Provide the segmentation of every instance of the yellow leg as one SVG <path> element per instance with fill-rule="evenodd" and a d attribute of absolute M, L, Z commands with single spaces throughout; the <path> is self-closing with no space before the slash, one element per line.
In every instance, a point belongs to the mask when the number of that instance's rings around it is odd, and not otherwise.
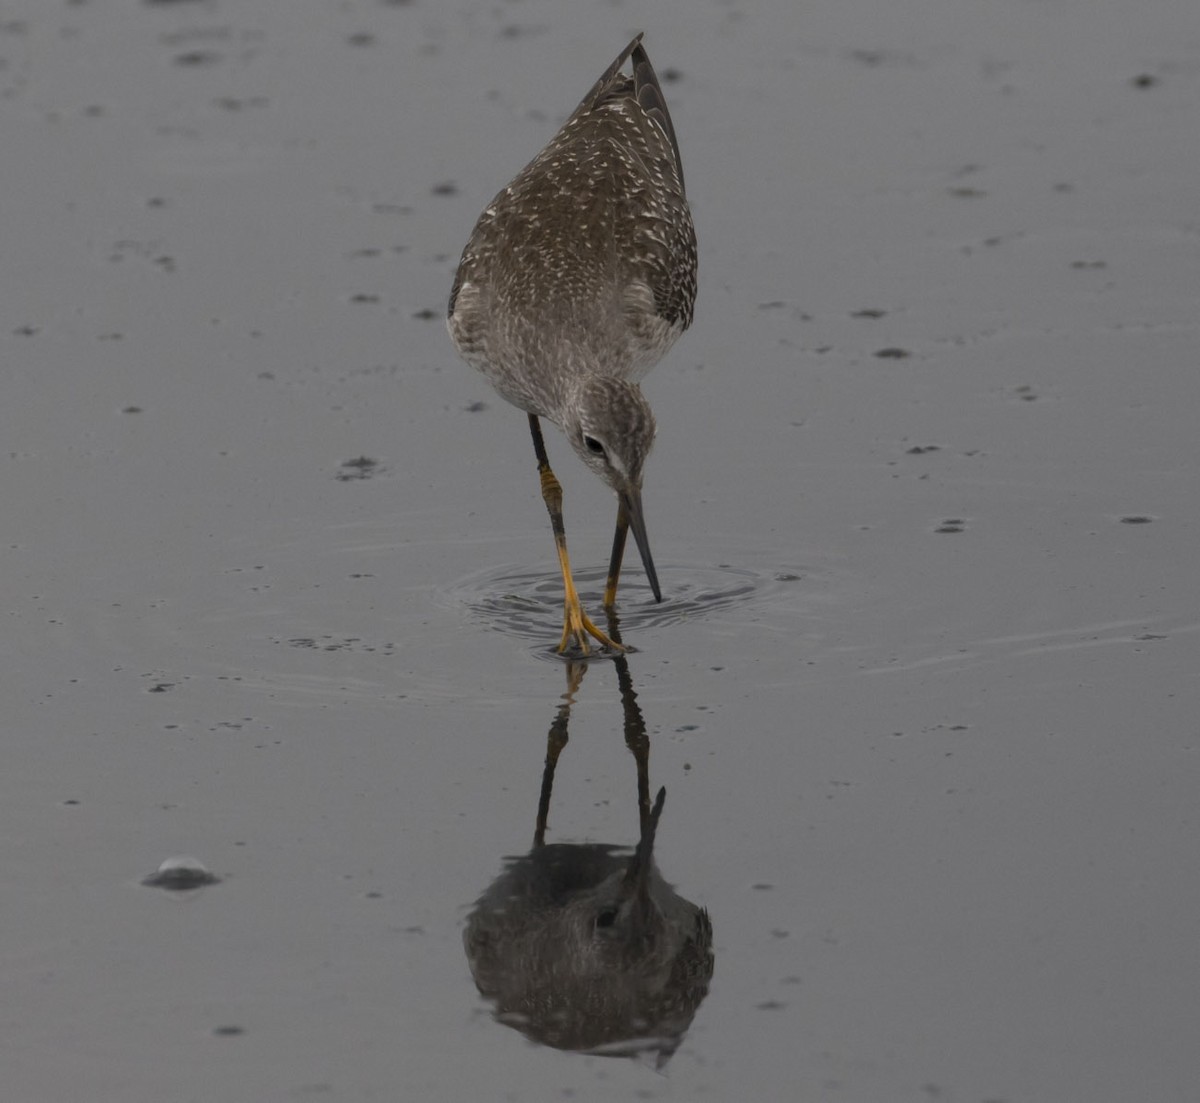
<path fill-rule="evenodd" d="M 613 640 L 595 625 L 582 609 L 570 567 L 562 513 L 562 489 L 549 464 L 537 417 L 531 414 L 529 420 L 537 456 L 542 495 L 550 516 L 564 585 L 564 624 L 562 636 L 557 649 L 560 653 L 566 650 L 573 639 L 585 655 L 589 653 L 588 636 L 592 637 L 605 647 L 622 653 L 627 649 Z"/>
<path fill-rule="evenodd" d="M 562 701 L 557 710 L 548 733 L 547 746 L 534 838 L 535 848 L 544 845 L 552 789 L 557 762 L 569 739 L 569 728 L 570 710 L 587 669 L 587 664 L 579 660 L 572 659 L 567 661 L 567 691 L 562 696 Z"/>

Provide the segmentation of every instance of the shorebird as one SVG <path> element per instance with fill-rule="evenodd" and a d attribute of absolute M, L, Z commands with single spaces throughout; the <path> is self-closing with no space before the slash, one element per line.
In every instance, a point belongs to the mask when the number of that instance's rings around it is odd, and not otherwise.
<path fill-rule="evenodd" d="M 652 851 L 666 792 L 660 789 L 632 856 L 605 845 L 537 842 L 527 855 L 508 860 L 506 869 L 478 900 L 462 935 L 470 969 L 480 993 L 493 1002 L 495 1017 L 535 1041 L 562 1049 L 604 1054 L 653 1056 L 661 1069 L 676 1050 L 708 992 L 714 968 L 713 929 L 707 910 L 678 894 L 661 876 Z"/>
<path fill-rule="evenodd" d="M 569 563 L 562 512 L 562 488 L 549 463 L 538 418 L 556 423 L 582 461 L 617 494 L 618 512 L 604 596 L 605 608 L 614 606 L 627 533 L 632 531 L 656 602 L 663 600 L 648 541 L 641 496 L 643 467 L 655 435 L 655 419 L 638 383 L 691 323 L 696 290 L 696 245 L 675 133 L 662 90 L 638 34 L 611 64 L 549 143 L 485 208 L 465 246 L 448 303 L 448 329 L 461 356 L 480 371 L 504 399 L 528 414 L 544 501 L 550 515 L 564 586 L 564 626 L 558 650 L 564 652 L 573 640 L 586 655 L 589 635 L 608 649 L 626 650 L 593 623 L 581 606 Z"/>

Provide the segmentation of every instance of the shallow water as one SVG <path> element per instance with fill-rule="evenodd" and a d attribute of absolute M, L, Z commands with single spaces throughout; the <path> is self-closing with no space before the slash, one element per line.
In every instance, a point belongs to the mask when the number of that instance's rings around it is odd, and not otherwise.
<path fill-rule="evenodd" d="M 1193 2 L 958 5 L 932 0 L 630 6 L 522 4 L 200 2 L 54 5 L 16 0 L 0 20 L 0 275 L 6 612 L 0 824 L 5 1097 L 26 1100 L 641 1098 L 1068 1101 L 1191 1100 L 1200 1074 L 1196 1051 L 1197 777 L 1197 340 L 1200 23 Z M 654 605 L 636 561 L 628 563 L 619 613 L 629 669 L 595 658 L 580 675 L 556 657 L 559 582 L 525 421 L 455 357 L 441 321 L 457 253 L 485 201 L 533 154 L 637 28 L 667 85 L 697 223 L 702 279 L 695 326 L 645 382 L 661 428 L 644 495 L 665 601 Z M 547 832 L 549 842 L 632 845 L 643 791 L 669 790 L 654 850 L 665 877 L 713 918 L 713 983 L 667 1066 L 539 1048 L 493 1017 L 473 984 L 461 937 L 473 902 L 533 836 L 545 756 L 568 693 L 573 701 Z M 610 498 L 551 433 L 573 559 L 594 615 L 616 510 Z M 180 893 L 141 883 L 181 854 L 215 880 Z M 643 786 L 625 737 L 631 686 L 649 737 Z"/>

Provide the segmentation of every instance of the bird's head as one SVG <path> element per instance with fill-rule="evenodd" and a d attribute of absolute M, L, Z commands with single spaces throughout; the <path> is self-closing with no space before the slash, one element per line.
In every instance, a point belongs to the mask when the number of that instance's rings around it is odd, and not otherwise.
<path fill-rule="evenodd" d="M 649 548 L 642 508 L 641 492 L 643 466 L 655 440 L 656 424 L 650 407 L 637 384 L 611 377 L 594 376 L 581 383 L 569 405 L 561 427 L 578 456 L 616 494 L 633 533 L 656 600 L 661 601 L 661 592 Z"/>

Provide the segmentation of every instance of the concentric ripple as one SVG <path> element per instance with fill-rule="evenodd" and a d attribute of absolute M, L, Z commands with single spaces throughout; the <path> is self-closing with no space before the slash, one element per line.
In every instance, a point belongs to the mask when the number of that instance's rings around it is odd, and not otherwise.
<path fill-rule="evenodd" d="M 657 604 L 643 578 L 636 571 L 622 578 L 618 605 L 620 629 L 627 640 L 637 632 L 687 622 L 724 617 L 733 611 L 772 603 L 777 609 L 782 595 L 802 589 L 811 594 L 811 572 L 796 568 L 781 568 L 767 573 L 730 565 L 702 566 L 676 564 L 660 569 L 664 600 Z M 469 576 L 445 592 L 447 600 L 466 607 L 474 617 L 498 631 L 553 648 L 562 632 L 563 602 L 562 579 L 557 575 L 499 567 Z M 582 604 L 600 627 L 605 627 L 601 605 L 605 579 L 603 567 L 573 571 Z"/>

